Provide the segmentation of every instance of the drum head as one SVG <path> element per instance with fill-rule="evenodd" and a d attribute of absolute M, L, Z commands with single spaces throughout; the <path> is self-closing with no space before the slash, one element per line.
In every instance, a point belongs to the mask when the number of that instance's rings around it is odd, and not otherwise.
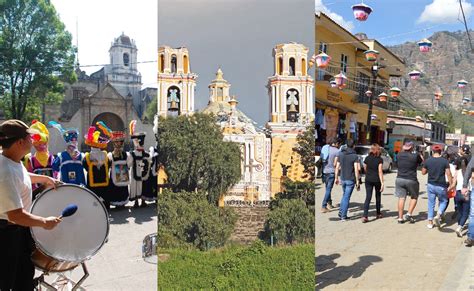
<path fill-rule="evenodd" d="M 33 203 L 31 209 L 31 213 L 44 217 L 53 216 L 60 216 L 64 208 L 70 204 L 76 204 L 78 207 L 76 213 L 69 217 L 64 217 L 61 222 L 52 230 L 47 230 L 40 227 L 32 227 L 31 232 L 37 246 L 42 252 L 51 257 L 59 260 L 71 262 L 81 262 L 91 257 L 100 249 L 107 239 L 109 228 L 108 214 L 105 207 L 96 195 L 88 189 L 74 185 L 60 185 L 55 189 L 50 189 L 40 194 Z"/>

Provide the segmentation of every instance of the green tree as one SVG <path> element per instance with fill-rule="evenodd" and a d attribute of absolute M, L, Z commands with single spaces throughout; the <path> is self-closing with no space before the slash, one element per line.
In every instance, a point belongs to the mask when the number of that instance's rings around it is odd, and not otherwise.
<path fill-rule="evenodd" d="M 164 165 L 168 178 L 168 182 L 174 191 L 189 191 L 201 190 L 208 192 L 208 202 L 217 204 L 219 197 L 240 180 L 241 173 L 240 164 L 240 149 L 236 143 L 223 141 L 223 137 L 220 127 L 216 125 L 214 117 L 206 114 L 197 113 L 190 116 L 169 117 L 164 119 L 160 118 L 158 128 L 159 143 L 158 141 L 159 162 Z"/>
<path fill-rule="evenodd" d="M 315 178 L 315 128 L 313 124 L 310 124 L 304 132 L 300 133 L 297 137 L 297 146 L 292 149 L 299 154 L 301 158 L 301 162 L 304 167 L 304 171 L 305 175 L 302 177 L 314 182 Z"/>
<path fill-rule="evenodd" d="M 301 199 L 282 199 L 273 205 L 271 210 L 268 215 L 265 225 L 265 235 L 267 239 L 273 234 L 277 241 L 292 244 L 296 242 L 303 242 L 313 240 L 315 232 L 314 215 L 306 206 L 305 202 Z"/>
<path fill-rule="evenodd" d="M 155 96 L 152 101 L 151 101 L 147 107 L 145 114 L 149 121 L 150 120 L 154 120 L 154 117 L 157 112 L 157 96 Z"/>
<path fill-rule="evenodd" d="M 233 230 L 237 217 L 232 208 L 221 208 L 209 203 L 204 192 L 174 192 L 166 190 L 158 196 L 158 241 L 160 247 L 171 247 L 191 245 L 201 250 L 206 250 L 210 248 L 223 246 L 230 236 Z"/>
<path fill-rule="evenodd" d="M 276 194 L 275 199 L 270 203 L 274 204 L 278 204 L 282 199 L 300 199 L 304 201 L 306 205 L 309 209 L 314 210 L 315 200 L 315 191 L 316 187 L 315 183 L 311 182 L 303 181 L 292 181 L 288 179 L 284 181 L 284 191 Z"/>
<path fill-rule="evenodd" d="M 0 2 L 0 66 L 1 104 L 7 118 L 26 119 L 37 118 L 41 109 L 40 105 L 50 102 L 57 102 L 61 97 L 62 86 L 57 84 L 62 80 L 72 82 L 76 79 L 73 68 L 74 62 L 74 49 L 71 42 L 72 38 L 71 34 L 65 30 L 65 26 L 60 20 L 53 5 L 47 0 L 9 0 Z"/>

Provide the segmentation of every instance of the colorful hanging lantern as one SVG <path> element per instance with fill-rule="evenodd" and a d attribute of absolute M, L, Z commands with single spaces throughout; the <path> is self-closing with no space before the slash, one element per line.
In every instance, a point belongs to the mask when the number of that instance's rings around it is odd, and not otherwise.
<path fill-rule="evenodd" d="M 431 119 L 435 118 L 434 117 L 434 114 L 430 114 L 432 113 L 428 114 L 428 118 Z"/>
<path fill-rule="evenodd" d="M 402 109 L 398 110 L 398 112 L 399 115 L 404 115 L 405 113 L 406 112 Z"/>
<path fill-rule="evenodd" d="M 462 104 L 466 104 L 470 102 L 471 102 L 470 98 L 468 97 L 464 97 L 462 101 L 464 103 Z"/>
<path fill-rule="evenodd" d="M 382 93 L 378 95 L 379 101 L 382 102 L 386 102 L 387 100 L 388 95 L 384 92 L 382 92 Z"/>
<path fill-rule="evenodd" d="M 377 115 L 375 114 L 371 114 L 371 120 L 375 120 L 377 117 Z"/>
<path fill-rule="evenodd" d="M 462 116 L 463 115 L 464 115 L 468 114 L 468 110 L 464 109 L 461 111 Z"/>
<path fill-rule="evenodd" d="M 441 92 L 437 92 L 433 95 L 435 96 L 435 100 L 438 100 L 439 101 L 443 95 Z"/>
<path fill-rule="evenodd" d="M 359 20 L 360 21 L 366 21 L 373 10 L 372 8 L 367 5 L 363 3 L 361 3 L 359 4 L 353 5 L 352 8 L 355 19 Z"/>
<path fill-rule="evenodd" d="M 464 80 L 461 80 L 457 81 L 457 84 L 458 88 L 462 88 L 467 87 L 465 86 L 469 83 L 467 81 L 463 79 Z"/>
<path fill-rule="evenodd" d="M 337 84 L 335 80 L 331 80 L 330 82 L 330 86 L 333 88 L 336 88 L 337 86 Z"/>
<path fill-rule="evenodd" d="M 346 86 L 346 82 L 347 78 L 342 72 L 333 77 L 334 78 L 336 83 L 339 88 L 341 89 Z"/>
<path fill-rule="evenodd" d="M 328 66 L 331 59 L 332 58 L 328 55 L 324 53 L 319 53 L 315 58 L 316 66 L 319 68 L 325 68 Z"/>
<path fill-rule="evenodd" d="M 420 79 L 421 74 L 422 73 L 416 70 L 415 70 L 413 71 L 412 71 L 408 73 L 409 75 L 411 80 L 416 80 Z"/>
<path fill-rule="evenodd" d="M 390 93 L 391 97 L 396 98 L 400 96 L 400 94 L 401 90 L 397 87 L 393 87 L 390 89 Z"/>
<path fill-rule="evenodd" d="M 421 122 L 423 120 L 421 116 L 417 115 L 415 118 L 415 119 L 417 122 Z"/>
<path fill-rule="evenodd" d="M 472 116 L 473 114 L 474 116 L 474 110 L 470 110 L 468 114 Z"/>
<path fill-rule="evenodd" d="M 365 92 L 365 95 L 370 98 L 373 94 L 372 91 L 369 90 Z"/>
<path fill-rule="evenodd" d="M 430 51 L 432 46 L 432 42 L 425 38 L 419 42 L 418 43 L 420 52 L 428 52 Z"/>
<path fill-rule="evenodd" d="M 374 50 L 368 50 L 364 52 L 367 62 L 368 61 L 372 62 L 377 60 L 379 53 L 378 51 Z"/>

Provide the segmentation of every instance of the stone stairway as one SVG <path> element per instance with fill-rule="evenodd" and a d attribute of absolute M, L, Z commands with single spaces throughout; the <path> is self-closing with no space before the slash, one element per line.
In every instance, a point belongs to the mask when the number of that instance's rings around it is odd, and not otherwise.
<path fill-rule="evenodd" d="M 246 207 L 233 207 L 239 217 L 237 221 L 233 232 L 230 238 L 231 241 L 244 244 L 249 244 L 258 239 L 258 233 L 264 229 L 264 225 L 269 209 L 268 207 L 255 206 L 253 207 L 248 206 Z"/>

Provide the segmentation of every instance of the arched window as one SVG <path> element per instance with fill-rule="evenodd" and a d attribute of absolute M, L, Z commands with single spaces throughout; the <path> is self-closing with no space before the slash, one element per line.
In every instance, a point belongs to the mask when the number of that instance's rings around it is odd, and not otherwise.
<path fill-rule="evenodd" d="M 302 58 L 301 63 L 302 76 L 306 76 L 306 62 L 305 58 Z"/>
<path fill-rule="evenodd" d="M 188 74 L 189 68 L 189 64 L 187 55 L 184 55 L 183 60 L 184 74 Z"/>
<path fill-rule="evenodd" d="M 289 59 L 289 75 L 291 76 L 295 76 L 295 60 L 293 57 Z"/>
<path fill-rule="evenodd" d="M 129 55 L 128 53 L 124 53 L 123 56 L 123 62 L 124 66 L 127 66 L 128 67 L 130 63 L 128 62 L 130 62 Z"/>
<path fill-rule="evenodd" d="M 176 55 L 173 54 L 171 57 L 171 73 L 176 73 L 177 71 L 177 60 Z"/>
<path fill-rule="evenodd" d="M 160 54 L 160 59 L 159 57 L 160 62 L 159 66 L 159 70 L 162 74 L 164 71 L 164 64 L 165 60 L 164 59 L 164 55 L 162 54 Z"/>
<path fill-rule="evenodd" d="M 277 67 L 277 71 L 278 75 L 282 75 L 283 69 L 283 58 L 281 57 L 278 58 Z"/>
<path fill-rule="evenodd" d="M 298 121 L 299 109 L 299 92 L 295 89 L 289 89 L 286 93 L 286 103 L 287 121 L 292 122 L 296 122 Z"/>

